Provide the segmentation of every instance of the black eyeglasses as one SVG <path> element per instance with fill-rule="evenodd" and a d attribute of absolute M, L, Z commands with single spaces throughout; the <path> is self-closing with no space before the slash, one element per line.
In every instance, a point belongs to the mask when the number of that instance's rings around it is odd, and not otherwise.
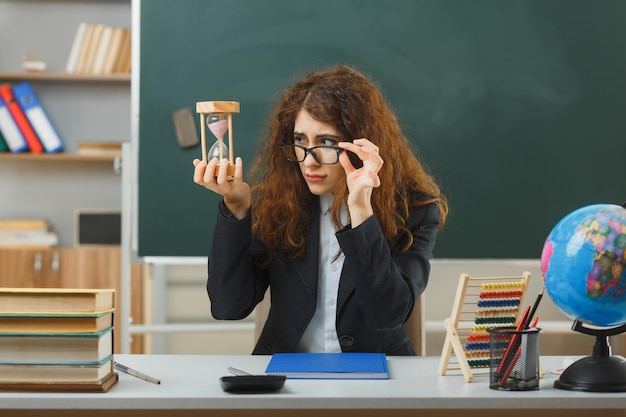
<path fill-rule="evenodd" d="M 317 162 L 324 165 L 330 165 L 338 163 L 339 159 L 339 154 L 345 149 L 332 146 L 317 146 L 309 148 L 294 144 L 280 144 L 279 146 L 281 149 L 284 156 L 288 161 L 295 162 L 303 162 L 306 158 L 307 154 L 310 153 Z"/>

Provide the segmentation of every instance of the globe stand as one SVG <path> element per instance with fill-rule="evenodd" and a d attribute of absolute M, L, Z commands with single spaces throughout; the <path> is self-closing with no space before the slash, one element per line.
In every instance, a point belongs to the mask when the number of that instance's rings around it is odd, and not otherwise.
<path fill-rule="evenodd" d="M 620 334 L 626 331 L 626 324 L 607 329 L 593 329 L 583 326 L 581 322 L 575 320 L 571 330 L 595 336 L 596 340 L 592 355 L 580 359 L 569 366 L 565 370 L 554 384 L 555 388 L 567 390 L 594 392 L 626 392 L 626 360 L 621 356 L 611 356 L 611 349 L 608 340 L 609 336 Z"/>

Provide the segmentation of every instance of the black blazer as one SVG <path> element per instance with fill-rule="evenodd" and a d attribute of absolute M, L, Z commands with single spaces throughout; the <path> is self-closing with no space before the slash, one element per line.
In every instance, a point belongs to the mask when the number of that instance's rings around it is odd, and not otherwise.
<path fill-rule="evenodd" d="M 408 252 L 397 253 L 393 250 L 403 242 L 402 234 L 393 239 L 389 246 L 374 215 L 353 230 L 350 225 L 336 234 L 345 259 L 338 290 L 336 328 L 342 352 L 381 352 L 391 355 L 416 355 L 404 326 L 411 314 L 415 301 L 426 287 L 430 270 L 430 261 L 441 216 L 435 203 L 412 209 L 406 225 L 415 238 Z M 268 265 L 260 266 L 257 261 L 264 258 L 264 248 L 251 236 L 251 214 L 239 221 L 232 217 L 222 202 L 218 211 L 208 266 L 207 290 L 211 301 L 211 312 L 215 319 L 237 320 L 247 317 L 262 299 L 269 284 L 271 291 L 271 306 L 267 320 L 252 354 L 272 354 L 278 352 L 295 352 L 302 336 L 316 309 L 317 295 L 319 248 L 319 209 L 315 204 L 305 255 L 289 262 L 282 262 L 274 257 Z"/>

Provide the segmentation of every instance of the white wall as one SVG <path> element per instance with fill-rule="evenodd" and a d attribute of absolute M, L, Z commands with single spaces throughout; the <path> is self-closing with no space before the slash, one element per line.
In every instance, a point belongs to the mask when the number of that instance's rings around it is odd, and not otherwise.
<path fill-rule="evenodd" d="M 112 163 L 90 163 L 10 160 L 4 159 L 0 165 L 0 218 L 46 218 L 59 236 L 61 246 L 72 246 L 74 234 L 74 210 L 79 208 L 121 209 L 120 175 L 115 174 Z M 103 1 L 44 1 L 2 0 L 0 4 L 0 72 L 22 72 L 21 63 L 23 53 L 34 53 L 47 62 L 47 72 L 64 73 L 73 37 L 80 21 L 84 21 L 122 27 L 131 27 L 131 0 Z M 130 140 L 130 85 L 122 82 L 109 83 L 74 81 L 44 81 L 30 80 L 31 85 L 63 140 L 68 152 L 76 152 L 79 141 L 126 142 Z"/>

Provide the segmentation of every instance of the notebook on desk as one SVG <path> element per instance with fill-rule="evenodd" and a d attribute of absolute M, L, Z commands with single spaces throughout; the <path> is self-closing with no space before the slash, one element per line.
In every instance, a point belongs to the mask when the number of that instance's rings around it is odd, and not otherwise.
<path fill-rule="evenodd" d="M 389 379 L 389 375 L 386 355 L 382 353 L 356 352 L 348 352 L 344 353 L 277 353 L 273 355 L 266 369 L 265 374 L 284 375 L 289 379 Z"/>

